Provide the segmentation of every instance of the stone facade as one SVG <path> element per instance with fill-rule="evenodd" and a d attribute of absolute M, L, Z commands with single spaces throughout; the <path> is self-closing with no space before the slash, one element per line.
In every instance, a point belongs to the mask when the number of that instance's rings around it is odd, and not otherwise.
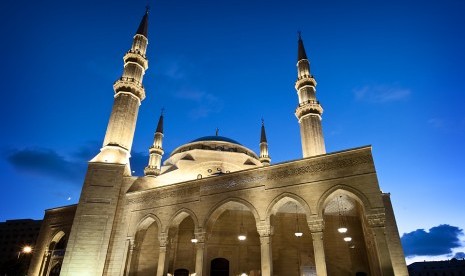
<path fill-rule="evenodd" d="M 271 165 L 263 125 L 260 155 L 226 137 L 216 136 L 202 137 L 176 149 L 161 166 L 163 124 L 161 115 L 145 176 L 140 177 L 130 176 L 129 156 L 138 108 L 145 95 L 141 81 L 147 66 L 145 55 L 147 43 L 147 12 L 136 35 L 131 49 L 125 57 L 125 71 L 115 87 L 115 100 L 102 151 L 89 164 L 79 203 L 75 206 L 47 210 L 34 258 L 28 275 L 179 275 L 264 275 L 408 275 L 389 195 L 380 192 L 370 146 L 326 154 L 320 122 L 322 109 L 315 97 L 316 82 L 311 75 L 309 64 L 300 37 L 297 88 L 299 96 L 299 106 L 296 112 L 301 128 L 304 159 Z M 58 243 L 67 251 L 59 261 L 61 272 L 50 259 Z"/>

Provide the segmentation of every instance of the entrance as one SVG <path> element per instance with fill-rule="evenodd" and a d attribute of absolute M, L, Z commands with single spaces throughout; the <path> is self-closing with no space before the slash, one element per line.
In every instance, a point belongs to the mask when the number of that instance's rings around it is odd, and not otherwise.
<path fill-rule="evenodd" d="M 189 276 L 189 270 L 185 269 L 176 269 L 174 272 L 174 276 Z"/>
<path fill-rule="evenodd" d="M 229 262 L 227 259 L 221 258 L 216 258 L 211 261 L 211 265 L 210 274 L 212 276 L 229 276 Z"/>

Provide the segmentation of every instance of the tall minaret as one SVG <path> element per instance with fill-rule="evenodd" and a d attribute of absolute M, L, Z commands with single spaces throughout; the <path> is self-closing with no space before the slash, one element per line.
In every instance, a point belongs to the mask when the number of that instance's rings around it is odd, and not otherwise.
<path fill-rule="evenodd" d="M 90 162 L 101 162 L 121 164 L 128 164 L 126 174 L 130 174 L 129 164 L 129 160 L 140 103 L 145 99 L 145 90 L 142 84 L 143 78 L 145 71 L 148 67 L 148 61 L 146 57 L 146 53 L 148 41 L 147 37 L 148 25 L 148 7 L 134 36 L 131 49 L 124 55 L 124 68 L 122 76 L 115 82 L 113 86 L 115 93 L 112 111 L 101 151 L 98 155 L 93 158 Z"/>
<path fill-rule="evenodd" d="M 323 109 L 316 98 L 316 81 L 310 73 L 310 64 L 306 54 L 301 36 L 299 31 L 298 46 L 298 58 L 297 65 L 298 77 L 295 86 L 299 100 L 299 104 L 295 112 L 297 118 L 300 126 L 302 144 L 303 158 L 326 153 L 321 124 Z"/>
<path fill-rule="evenodd" d="M 144 172 L 146 176 L 152 176 L 156 177 L 160 174 L 161 162 L 164 151 L 162 147 L 163 133 L 163 110 L 160 116 L 154 138 L 153 145 L 149 149 L 150 156 L 149 157 L 149 162 L 147 167 L 145 167 Z"/>
<path fill-rule="evenodd" d="M 260 144 L 259 143 L 260 149 L 260 154 L 259 159 L 261 163 L 265 166 L 269 166 L 270 164 L 271 159 L 268 152 L 268 147 L 265 129 L 264 120 L 262 119 L 261 133 Z"/>

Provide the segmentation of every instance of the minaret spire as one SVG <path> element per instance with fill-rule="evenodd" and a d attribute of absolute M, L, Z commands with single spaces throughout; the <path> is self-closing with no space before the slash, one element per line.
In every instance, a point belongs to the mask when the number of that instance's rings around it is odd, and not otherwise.
<path fill-rule="evenodd" d="M 310 63 L 307 57 L 301 35 L 299 31 L 298 38 L 298 53 L 297 70 L 298 76 L 295 84 L 295 88 L 298 94 L 299 104 L 295 112 L 295 114 L 299 122 L 301 135 L 302 145 L 303 157 L 308 157 L 326 153 L 322 130 L 321 121 L 323 110 L 316 97 L 316 88 L 317 83 L 310 71 Z"/>
<path fill-rule="evenodd" d="M 268 147 L 265 129 L 264 120 L 262 119 L 261 133 L 260 142 L 259 147 L 260 145 L 260 154 L 259 159 L 261 163 L 265 166 L 269 166 L 270 164 L 271 159 L 268 152 Z"/>
<path fill-rule="evenodd" d="M 159 175 L 161 167 L 161 162 L 164 151 L 162 147 L 163 133 L 163 108 L 158 121 L 156 132 L 155 132 L 153 145 L 149 149 L 149 161 L 148 165 L 144 170 L 144 174 L 147 176 L 151 176 L 155 177 Z"/>
<path fill-rule="evenodd" d="M 144 74 L 148 67 L 148 61 L 146 57 L 146 53 L 148 42 L 147 36 L 148 24 L 148 9 L 142 19 L 139 27 L 134 37 L 131 49 L 123 56 L 124 66 L 122 76 L 115 82 L 113 86 L 115 94 L 113 107 L 101 151 L 97 156 L 93 158 L 90 162 L 101 162 L 123 164 L 127 164 L 125 175 L 130 175 L 129 160 L 135 129 L 139 107 L 141 103 L 145 98 L 145 90 L 142 84 Z"/>

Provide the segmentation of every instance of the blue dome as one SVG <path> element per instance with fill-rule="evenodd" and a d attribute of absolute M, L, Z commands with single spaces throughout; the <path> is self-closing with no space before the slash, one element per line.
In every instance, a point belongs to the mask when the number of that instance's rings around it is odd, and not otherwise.
<path fill-rule="evenodd" d="M 241 145 L 240 143 L 232 139 L 226 137 L 220 136 L 203 136 L 205 137 L 201 137 L 190 142 L 190 143 L 204 141 L 216 141 L 227 142 L 236 144 Z"/>

